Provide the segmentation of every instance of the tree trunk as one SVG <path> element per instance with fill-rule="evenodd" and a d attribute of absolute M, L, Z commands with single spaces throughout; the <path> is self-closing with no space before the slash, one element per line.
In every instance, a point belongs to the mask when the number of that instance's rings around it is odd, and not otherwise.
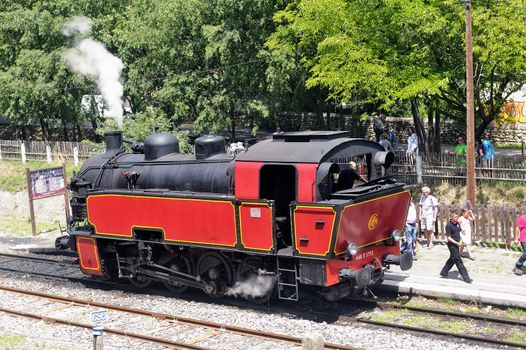
<path fill-rule="evenodd" d="M 81 131 L 80 124 L 76 124 L 76 133 L 74 133 L 75 140 L 76 142 L 80 142 L 82 140 L 82 136 Z"/>
<path fill-rule="evenodd" d="M 101 140 L 100 136 L 99 136 L 96 131 L 97 127 L 96 117 L 92 117 L 91 120 L 91 122 L 93 130 L 95 141 L 96 143 L 100 143 L 101 141 Z"/>
<path fill-rule="evenodd" d="M 66 122 L 64 118 L 61 119 L 62 123 L 63 131 L 63 135 L 64 141 L 69 141 L 68 136 L 68 134 Z"/>
<path fill-rule="evenodd" d="M 39 118 L 39 122 L 41 126 L 42 130 L 42 135 L 44 139 L 44 141 L 49 141 L 49 129 L 47 124 L 44 119 L 45 118 Z"/>
<path fill-rule="evenodd" d="M 475 132 L 475 139 L 480 139 L 482 135 L 494 119 L 492 116 L 489 116 L 482 118 L 482 123 L 477 126 Z"/>
<path fill-rule="evenodd" d="M 441 153 L 441 146 L 440 127 L 441 118 L 440 111 L 436 109 L 435 114 L 435 126 L 434 130 L 435 134 L 434 141 L 434 152 L 439 153 Z"/>
<path fill-rule="evenodd" d="M 236 139 L 235 140 L 236 132 L 236 117 L 235 112 L 232 113 L 231 126 L 231 143 L 234 143 Z"/>
<path fill-rule="evenodd" d="M 21 140 L 27 140 L 27 132 L 25 126 L 21 125 L 23 126 L 20 126 L 20 136 Z"/>
<path fill-rule="evenodd" d="M 327 130 L 331 130 L 331 120 L 330 122 L 331 114 L 331 105 L 329 102 L 327 105 L 327 113 L 326 126 Z"/>
<path fill-rule="evenodd" d="M 430 152 L 434 152 L 434 138 L 435 134 L 434 129 L 434 125 L 435 109 L 431 104 L 428 109 L 428 124 L 427 122 L 428 128 L 428 148 Z"/>
<path fill-rule="evenodd" d="M 414 97 L 411 101 L 411 108 L 415 127 L 415 131 L 417 135 L 418 139 L 418 154 L 427 154 L 428 152 L 427 148 L 426 135 L 425 129 L 422 121 L 421 116 L 416 99 Z"/>

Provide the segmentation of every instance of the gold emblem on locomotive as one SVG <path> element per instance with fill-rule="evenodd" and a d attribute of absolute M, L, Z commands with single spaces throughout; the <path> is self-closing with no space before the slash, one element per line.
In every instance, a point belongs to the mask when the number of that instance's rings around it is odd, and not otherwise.
<path fill-rule="evenodd" d="M 368 229 L 371 230 L 372 230 L 377 226 L 378 222 L 378 214 L 374 213 L 376 214 L 371 215 L 368 221 Z"/>

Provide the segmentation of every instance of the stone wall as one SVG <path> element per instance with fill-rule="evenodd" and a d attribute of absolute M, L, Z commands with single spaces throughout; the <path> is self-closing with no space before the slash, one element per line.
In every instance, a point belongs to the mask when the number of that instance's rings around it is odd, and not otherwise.
<path fill-rule="evenodd" d="M 313 113 L 306 113 L 299 115 L 282 115 L 282 129 L 286 131 L 299 130 L 346 130 L 350 132 L 351 137 L 374 139 L 374 134 L 372 124 L 372 117 L 362 118 L 332 113 L 328 119 L 326 113 L 320 116 Z M 510 123 L 506 122 L 501 125 L 494 123 L 491 124 L 487 131 L 490 139 L 496 144 L 519 144 L 523 141 L 526 142 L 526 123 Z M 398 142 L 405 143 L 409 135 L 409 128 L 414 126 L 412 118 L 405 118 L 387 117 L 386 122 L 386 126 L 387 130 L 394 130 L 397 136 Z M 441 123 L 441 143 L 445 145 L 450 144 L 456 144 L 459 135 L 465 135 L 465 126 L 460 127 L 449 120 Z M 423 123 L 428 133 L 427 119 Z"/>

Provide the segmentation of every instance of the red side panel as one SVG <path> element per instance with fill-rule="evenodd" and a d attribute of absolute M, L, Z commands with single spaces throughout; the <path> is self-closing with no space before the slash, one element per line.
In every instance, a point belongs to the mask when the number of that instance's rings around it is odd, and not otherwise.
<path fill-rule="evenodd" d="M 259 199 L 259 178 L 260 170 L 264 163 L 256 162 L 241 162 L 235 161 L 235 194 L 236 198 L 247 199 Z"/>
<path fill-rule="evenodd" d="M 358 270 L 367 264 L 374 264 L 375 268 L 380 268 L 379 262 L 381 262 L 384 255 L 389 254 L 399 255 L 399 245 L 397 244 L 393 246 L 382 245 L 369 247 L 361 251 L 349 261 L 338 259 L 332 259 L 327 261 L 326 266 L 326 286 L 331 286 L 340 282 L 338 274 L 339 271 L 344 268 L 352 270 Z"/>
<path fill-rule="evenodd" d="M 150 228 L 162 231 L 165 240 L 191 243 L 221 245 L 226 246 L 234 246 L 237 240 L 236 235 L 235 208 L 232 202 L 221 200 L 213 200 L 138 196 L 110 194 L 88 196 L 87 200 L 88 220 L 95 228 L 97 234 L 132 237 L 134 228 Z"/>
<path fill-rule="evenodd" d="M 396 229 L 402 232 L 405 226 L 405 221 L 410 198 L 410 191 L 406 191 L 388 195 L 363 202 L 349 205 L 342 210 L 337 236 L 335 248 L 335 253 L 338 254 L 345 252 L 349 244 L 354 243 L 357 247 L 361 247 L 378 242 L 382 241 L 390 237 L 391 232 Z"/>
<path fill-rule="evenodd" d="M 274 244 L 273 237 L 273 225 L 272 208 L 266 203 L 258 203 L 248 202 L 246 203 L 241 203 L 239 211 L 240 213 L 241 241 L 245 248 L 250 249 L 269 251 L 273 248 Z"/>
<path fill-rule="evenodd" d="M 316 177 L 316 172 L 318 164 L 295 164 L 298 174 L 298 189 L 297 198 L 298 202 L 309 203 L 314 202 L 316 197 L 315 189 Z"/>
<path fill-rule="evenodd" d="M 77 241 L 76 241 L 80 267 L 83 273 L 89 275 L 101 276 L 103 275 L 99 259 L 97 243 L 95 238 L 87 237 L 77 237 Z"/>
<path fill-rule="evenodd" d="M 329 252 L 336 213 L 332 207 L 320 207 L 298 206 L 294 209 L 294 237 L 296 249 L 300 254 L 306 254 L 324 256 Z"/>

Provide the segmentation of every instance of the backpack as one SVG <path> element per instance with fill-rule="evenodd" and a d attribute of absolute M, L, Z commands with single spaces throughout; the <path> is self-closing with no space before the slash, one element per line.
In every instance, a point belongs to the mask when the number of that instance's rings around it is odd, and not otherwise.
<path fill-rule="evenodd" d="M 392 131 L 391 130 L 388 134 L 387 139 L 392 143 L 394 143 L 396 139 L 396 136 L 394 132 Z"/>

